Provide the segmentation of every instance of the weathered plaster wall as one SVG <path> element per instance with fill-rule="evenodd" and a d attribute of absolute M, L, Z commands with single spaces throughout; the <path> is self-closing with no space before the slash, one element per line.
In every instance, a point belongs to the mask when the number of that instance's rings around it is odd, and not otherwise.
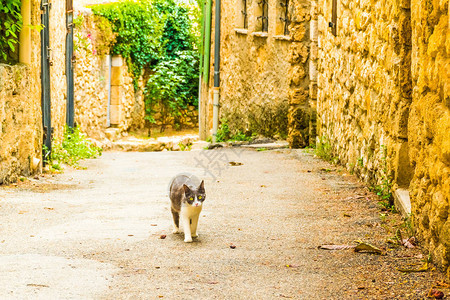
<path fill-rule="evenodd" d="M 30 30 L 31 40 L 30 63 L 26 65 L 25 64 L 9 65 L 0 64 L 0 184 L 4 184 L 15 182 L 19 176 L 25 176 L 35 172 L 39 169 L 39 165 L 36 165 L 33 159 L 41 159 L 42 131 L 41 106 L 40 73 L 40 38 L 38 30 Z M 31 3 L 31 14 L 30 23 L 35 25 L 40 23 L 40 1 L 34 0 Z"/>
<path fill-rule="evenodd" d="M 258 18 L 258 0 L 247 1 L 248 7 L 248 29 L 243 28 L 241 8 L 238 1 L 222 1 L 221 18 L 221 61 L 220 70 L 221 74 L 220 107 L 220 118 L 226 118 L 232 132 L 251 132 L 269 136 L 279 135 L 286 136 L 288 123 L 287 116 L 289 105 L 289 77 L 290 63 L 288 62 L 290 41 L 288 36 L 284 36 L 277 28 L 280 16 L 278 11 L 279 1 L 270 0 L 268 14 L 269 19 L 268 32 L 261 32 L 261 22 Z M 212 53 L 211 57 L 210 80 L 208 87 L 203 86 L 202 111 L 204 119 L 202 123 L 205 127 L 205 135 L 209 135 L 212 127 L 212 98 L 214 50 L 214 41 L 212 41 L 211 49 Z M 214 37 L 214 24 L 211 36 Z"/>
<path fill-rule="evenodd" d="M 450 36 L 449 1 L 426 1 L 412 0 L 411 5 L 413 50 L 412 55 L 412 64 L 413 92 L 411 109 L 408 126 L 409 151 L 412 164 L 415 170 L 410 187 L 414 224 L 421 238 L 432 252 L 434 259 L 446 266 L 450 266 L 450 219 L 448 218 L 450 194 Z"/>
<path fill-rule="evenodd" d="M 337 36 L 333 35 L 328 25 L 332 17 L 332 0 L 327 0 L 317 0 L 319 37 L 318 47 L 318 136 L 322 138 L 324 143 L 330 143 L 335 156 L 350 169 L 372 184 L 380 184 L 383 178 L 392 178 L 400 185 L 408 186 L 412 171 L 409 165 L 407 127 L 409 109 L 411 100 L 410 59 L 411 39 L 409 6 L 402 1 L 357 1 L 339 0 L 337 7 Z M 386 156 L 383 149 L 387 150 Z"/>

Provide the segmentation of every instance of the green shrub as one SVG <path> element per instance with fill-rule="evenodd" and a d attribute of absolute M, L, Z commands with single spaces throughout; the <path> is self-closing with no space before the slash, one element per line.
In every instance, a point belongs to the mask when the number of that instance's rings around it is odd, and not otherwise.
<path fill-rule="evenodd" d="M 252 140 L 254 136 L 252 135 L 248 135 L 240 131 L 237 131 L 234 135 L 231 131 L 228 124 L 228 120 L 224 118 L 221 121 L 221 122 L 217 131 L 216 138 L 216 142 L 237 141 L 248 141 Z"/>
<path fill-rule="evenodd" d="M 83 133 L 81 133 L 78 127 L 74 128 L 66 127 L 64 135 L 63 141 L 54 140 L 52 144 L 52 149 L 49 156 L 46 159 L 46 163 L 54 170 L 61 170 L 62 168 L 61 164 L 66 164 L 70 166 L 77 167 L 79 166 L 79 161 L 83 159 L 95 158 L 101 155 L 102 149 L 95 146 L 89 141 Z M 44 151 L 48 154 L 48 149 L 44 146 Z"/>

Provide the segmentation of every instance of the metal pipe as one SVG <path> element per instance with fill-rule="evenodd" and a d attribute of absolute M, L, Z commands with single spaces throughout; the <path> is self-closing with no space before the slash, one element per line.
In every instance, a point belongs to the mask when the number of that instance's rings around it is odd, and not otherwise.
<path fill-rule="evenodd" d="M 112 79 L 112 54 L 108 54 L 110 55 L 106 55 L 106 59 L 108 66 L 108 94 L 107 113 L 107 127 L 110 127 L 111 125 L 111 115 L 110 117 L 111 111 L 111 93 L 112 87 L 111 89 Z"/>
<path fill-rule="evenodd" d="M 198 97 L 198 118 L 199 136 L 201 140 L 202 138 L 202 131 L 203 131 L 201 119 L 202 115 L 202 100 L 201 102 L 202 94 L 202 79 L 203 71 L 204 59 L 205 39 L 204 41 L 205 35 L 205 1 L 201 1 L 202 8 L 201 17 L 202 21 L 201 22 L 201 43 L 200 47 L 199 64 L 199 76 Z"/>
<path fill-rule="evenodd" d="M 205 27 L 204 48 L 203 73 L 203 78 L 206 84 L 208 84 L 209 80 L 210 57 L 211 32 L 211 21 L 212 13 L 211 9 L 212 5 L 212 0 L 207 0 L 207 2 L 205 12 Z"/>
<path fill-rule="evenodd" d="M 218 128 L 219 114 L 219 108 L 220 86 L 220 20 L 221 0 L 216 0 L 215 13 L 215 37 L 214 44 L 215 42 L 214 63 L 214 87 L 213 110 L 213 134 L 212 139 L 215 144 L 216 140 Z"/>

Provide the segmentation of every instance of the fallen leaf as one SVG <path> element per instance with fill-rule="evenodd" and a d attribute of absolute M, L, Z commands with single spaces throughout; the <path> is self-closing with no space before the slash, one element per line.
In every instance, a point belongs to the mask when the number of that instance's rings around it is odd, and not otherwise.
<path fill-rule="evenodd" d="M 430 289 L 430 290 L 427 296 L 429 298 L 442 299 L 444 297 L 444 293 L 441 291 L 433 289 Z"/>
<path fill-rule="evenodd" d="M 428 269 L 428 262 L 426 262 L 418 269 L 406 269 L 398 268 L 397 270 L 404 273 L 422 272 L 426 272 Z"/>
<path fill-rule="evenodd" d="M 165 239 L 166 237 L 166 235 L 162 235 L 161 234 L 160 239 Z"/>
<path fill-rule="evenodd" d="M 151 224 L 151 226 L 157 226 L 157 224 Z"/>
<path fill-rule="evenodd" d="M 130 237 L 135 235 L 132 234 L 127 235 L 130 236 Z"/>
<path fill-rule="evenodd" d="M 231 161 L 231 162 L 228 163 L 232 166 L 238 166 L 243 165 L 243 163 Z"/>
<path fill-rule="evenodd" d="M 230 244 L 230 247 L 231 249 L 235 249 L 236 247 L 236 246 L 232 244 L 231 246 Z"/>
<path fill-rule="evenodd" d="M 381 249 L 370 244 L 359 241 L 358 240 L 358 244 L 354 249 L 355 252 L 360 252 L 373 253 L 383 255 L 384 253 L 385 252 Z"/>
<path fill-rule="evenodd" d="M 353 249 L 357 246 L 351 245 L 322 245 L 318 247 L 318 249 L 329 250 L 344 250 Z"/>
<path fill-rule="evenodd" d="M 49 210 L 54 210 L 54 208 L 46 207 L 44 207 L 44 209 Z"/>
<path fill-rule="evenodd" d="M 346 217 L 350 217 L 352 216 L 346 213 L 344 213 L 343 216 Z"/>

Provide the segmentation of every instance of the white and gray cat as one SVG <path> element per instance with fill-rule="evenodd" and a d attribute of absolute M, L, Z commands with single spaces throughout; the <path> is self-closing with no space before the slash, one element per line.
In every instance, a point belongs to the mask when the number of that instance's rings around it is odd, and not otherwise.
<path fill-rule="evenodd" d="M 192 238 L 198 237 L 197 230 L 199 215 L 202 209 L 202 205 L 206 197 L 204 185 L 204 180 L 200 182 L 198 178 L 190 174 L 179 174 L 171 182 L 169 186 L 169 195 L 171 202 L 171 210 L 173 217 L 173 233 L 179 233 L 180 221 L 183 228 L 184 234 L 184 242 L 192 242 Z"/>

